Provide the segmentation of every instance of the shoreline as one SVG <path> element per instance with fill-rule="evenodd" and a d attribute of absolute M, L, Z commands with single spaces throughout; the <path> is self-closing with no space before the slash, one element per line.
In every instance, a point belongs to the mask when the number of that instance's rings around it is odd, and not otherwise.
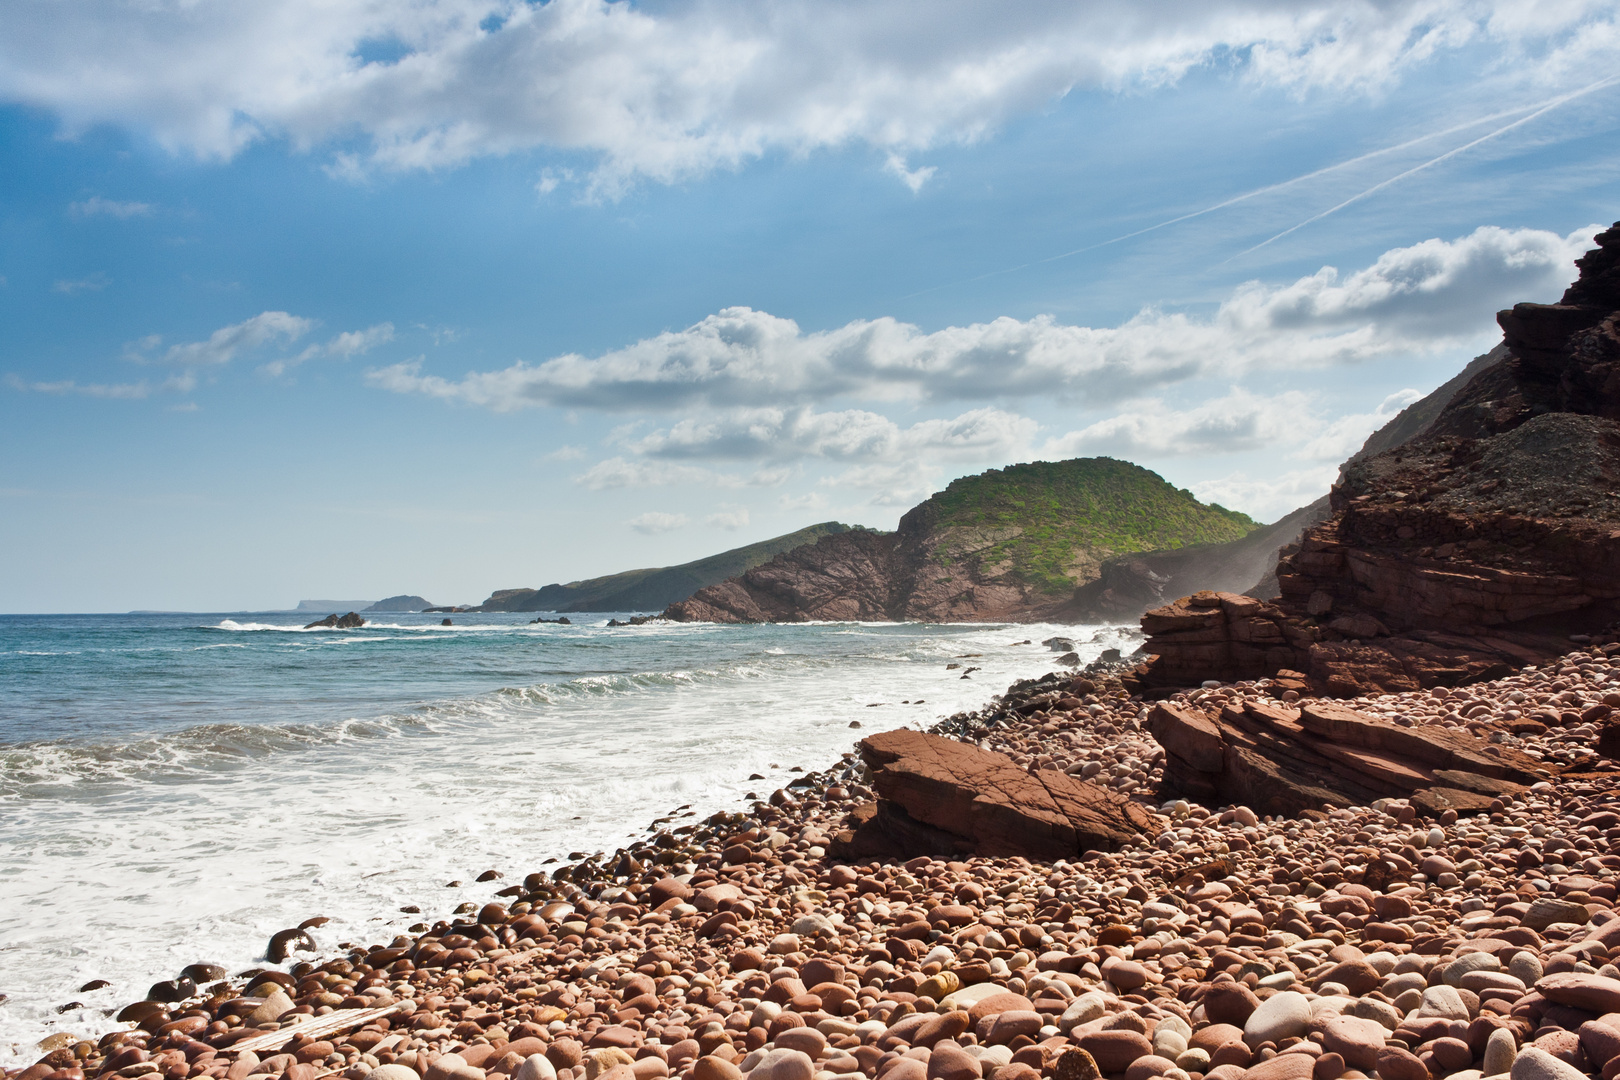
<path fill-rule="evenodd" d="M 883 1076 L 889 1080 L 1119 1076 L 1132 1080 L 1330 1080 L 1374 1073 L 1391 1080 L 1454 1075 L 1514 1058 L 1544 1065 L 1525 1045 L 1546 1040 L 1552 1060 L 1606 1074 L 1605 1033 L 1581 1027 L 1620 1007 L 1620 972 L 1602 966 L 1620 939 L 1620 921 L 1529 924 L 1530 897 L 1589 903 L 1588 920 L 1613 919 L 1620 817 L 1613 779 L 1537 786 L 1490 816 L 1415 827 L 1419 815 L 1400 800 L 1303 819 L 1262 819 L 1248 810 L 1156 801 L 1164 757 L 1143 724 L 1149 706 L 1101 673 L 1075 709 L 1023 708 L 1036 694 L 1083 679 L 1070 671 L 1018 684 L 974 713 L 958 713 L 933 728 L 1008 753 L 1016 763 L 1098 776 L 1160 813 L 1166 832 L 1113 853 L 1042 864 L 1018 857 L 835 862 L 826 854 L 851 811 L 871 798 L 854 753 L 748 807 L 663 832 L 644 844 L 532 874 L 465 920 L 312 964 L 249 974 L 167 1007 L 134 1002 L 120 1014 L 140 1025 L 90 1043 L 54 1035 L 40 1064 L 6 1071 L 7 1080 L 80 1080 L 93 1076 L 312 1080 L 321 1075 L 430 1080 L 648 1080 L 673 1075 L 701 1080 L 802 1080 Z M 1535 755 L 1578 763 L 1573 747 L 1596 736 L 1579 725 L 1511 737 Z M 1543 670 L 1466 688 L 1507 725 L 1524 681 L 1558 682 Z M 1498 947 L 1451 983 L 1450 950 L 1481 926 Z M 1559 971 L 1616 983 L 1578 991 L 1603 1010 L 1564 1002 L 1570 990 L 1530 986 Z M 1407 866 L 1377 891 L 1351 881 L 1361 862 L 1393 855 Z M 1439 699 L 1427 692 L 1379 697 L 1377 705 L 1429 719 Z M 1253 682 L 1180 695 L 1193 708 L 1205 697 L 1265 693 Z M 1563 850 L 1591 851 L 1573 867 L 1527 875 Z M 1569 656 L 1603 656 L 1604 682 L 1558 693 L 1604 697 L 1608 657 L 1594 647 Z M 1255 1039 L 1247 1026 L 1283 1012 L 1273 1038 Z M 1504 844 L 1539 830 L 1569 846 Z M 1449 728 L 1488 721 L 1432 717 Z"/>

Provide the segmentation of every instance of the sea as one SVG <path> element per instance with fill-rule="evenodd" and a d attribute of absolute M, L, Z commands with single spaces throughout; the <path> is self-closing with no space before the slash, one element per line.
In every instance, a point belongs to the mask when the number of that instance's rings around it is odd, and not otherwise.
<path fill-rule="evenodd" d="M 672 813 L 691 820 L 766 797 L 797 774 L 834 765 L 862 734 L 903 726 L 924 728 L 958 711 L 977 709 L 1015 680 L 1054 670 L 1058 656 L 1043 640 L 1070 638 L 1084 663 L 1111 647 L 1130 653 L 1141 640 L 1130 627 L 983 624 L 607 625 L 613 614 L 572 615 L 568 627 L 509 614 L 380 615 L 358 630 L 304 629 L 308 613 L 165 614 L 0 616 L 0 1066 L 34 1061 L 40 1040 L 62 1030 L 90 1038 L 118 1027 L 110 1014 L 192 962 L 262 967 L 269 936 L 317 915 L 330 920 L 311 932 L 325 954 L 392 938 L 413 923 L 447 917 L 462 903 L 481 903 L 550 860 L 614 849 L 647 834 L 653 819 Z"/>

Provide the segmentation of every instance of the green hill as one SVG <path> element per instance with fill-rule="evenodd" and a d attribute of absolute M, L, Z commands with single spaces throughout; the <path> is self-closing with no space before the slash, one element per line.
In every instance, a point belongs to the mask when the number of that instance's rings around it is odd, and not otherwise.
<path fill-rule="evenodd" d="M 689 596 L 701 589 L 739 575 L 782 553 L 832 534 L 849 531 L 849 526 L 836 522 L 827 522 L 677 566 L 634 570 L 565 584 L 551 584 L 538 589 L 509 589 L 496 591 L 478 610 L 524 612 L 547 611 L 565 612 L 658 611 Z"/>
<path fill-rule="evenodd" d="M 960 479 L 905 514 L 894 534 L 850 530 L 785 553 L 720 587 L 706 588 L 665 611 L 675 621 L 792 622 L 809 620 L 1034 621 L 1055 615 L 1080 587 L 1096 580 L 1105 561 L 1120 555 L 1234 541 L 1261 527 L 1244 514 L 1205 504 L 1147 469 L 1107 457 L 1021 464 Z"/>
<path fill-rule="evenodd" d="M 1064 595 L 1095 577 L 1099 559 L 1130 553 L 1237 540 L 1260 526 L 1245 514 L 1198 501 L 1188 490 L 1176 488 L 1154 472 L 1128 462 L 1102 457 L 1020 464 L 959 479 L 907 514 L 920 516 L 913 528 L 927 535 L 932 561 L 947 566 L 971 557 L 981 578 L 994 566 L 994 577 L 1019 580 L 1043 594 Z M 903 521 L 900 533 L 911 531 Z"/>

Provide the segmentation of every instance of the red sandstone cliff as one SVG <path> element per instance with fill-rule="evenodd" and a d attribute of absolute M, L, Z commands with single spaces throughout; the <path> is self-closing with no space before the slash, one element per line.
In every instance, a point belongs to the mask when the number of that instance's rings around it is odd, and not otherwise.
<path fill-rule="evenodd" d="M 1488 678 L 1566 649 L 1571 635 L 1591 634 L 1620 617 L 1620 232 L 1619 224 L 1596 237 L 1598 247 L 1577 261 L 1581 276 L 1557 305 L 1521 304 L 1499 314 L 1506 355 L 1467 382 L 1421 435 L 1402 445 L 1346 465 L 1331 496 L 1332 516 L 1283 553 L 1276 572 L 1280 595 L 1273 604 L 1214 592 L 1186 597 L 1142 617 L 1153 659 L 1138 675 L 1146 687 L 1188 686 L 1207 679 L 1230 680 L 1278 673 L 1336 695 L 1405 690 Z"/>

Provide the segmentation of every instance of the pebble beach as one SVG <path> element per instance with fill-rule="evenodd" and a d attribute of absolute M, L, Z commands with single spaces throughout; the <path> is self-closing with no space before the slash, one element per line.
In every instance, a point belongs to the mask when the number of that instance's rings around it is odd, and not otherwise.
<path fill-rule="evenodd" d="M 1014 857 L 841 862 L 828 855 L 853 812 L 875 798 L 858 752 L 746 807 L 687 824 L 661 818 L 637 844 L 529 872 L 487 904 L 335 956 L 312 951 L 311 927 L 290 926 L 270 943 L 266 967 L 233 972 L 206 965 L 154 974 L 152 995 L 120 1010 L 121 1029 L 95 1039 L 56 1034 L 6 1080 L 273 1078 L 368 1080 L 1013 1080 L 1443 1080 L 1569 1080 L 1620 1075 L 1620 924 L 1614 876 L 1620 865 L 1620 793 L 1613 764 L 1599 752 L 1610 711 L 1620 707 L 1620 646 L 1586 645 L 1551 664 L 1473 686 L 1346 702 L 1400 726 L 1454 728 L 1530 755 L 1557 775 L 1476 815 L 1425 817 L 1403 799 L 1271 819 L 1243 806 L 1204 806 L 1162 789 L 1164 753 L 1145 726 L 1151 703 L 1127 693 L 1107 664 L 1018 683 L 979 711 L 950 716 L 934 732 L 1001 752 L 1027 768 L 1059 769 L 1135 799 L 1161 818 L 1156 838 L 1048 863 Z M 1244 699 L 1299 700 L 1262 680 L 1177 693 L 1184 708 L 1215 709 Z"/>

